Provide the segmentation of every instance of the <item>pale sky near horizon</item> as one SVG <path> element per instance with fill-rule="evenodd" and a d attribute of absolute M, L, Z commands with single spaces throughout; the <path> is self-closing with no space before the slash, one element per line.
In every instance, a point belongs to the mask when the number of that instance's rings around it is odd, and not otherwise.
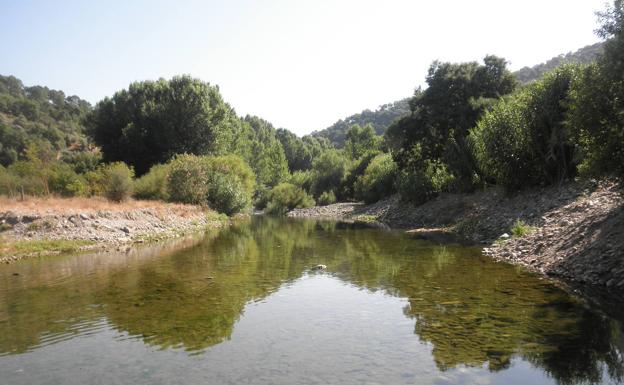
<path fill-rule="evenodd" d="M 133 81 L 188 74 L 219 86 L 224 98 L 240 115 L 254 114 L 301 135 L 322 129 L 349 115 L 410 96 L 416 86 L 423 85 L 427 70 L 432 60 L 453 61 L 481 60 L 487 53 L 505 57 L 513 70 L 541 63 L 552 57 L 600 41 L 593 31 L 598 27 L 595 12 L 605 9 L 605 0 L 530 0 L 518 1 L 484 0 L 409 1 L 405 0 L 326 0 L 304 1 L 289 0 L 171 1 L 138 0 L 116 1 L 36 1 L 0 0 L 0 42 L 4 56 L 0 62 L 0 74 L 17 76 L 27 85 L 42 85 L 77 95 L 93 103 L 126 87 Z"/>

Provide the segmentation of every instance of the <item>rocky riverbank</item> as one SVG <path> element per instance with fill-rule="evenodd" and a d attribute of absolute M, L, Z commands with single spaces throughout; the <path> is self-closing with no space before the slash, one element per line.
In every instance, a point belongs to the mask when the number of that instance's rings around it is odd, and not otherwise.
<path fill-rule="evenodd" d="M 294 217 L 317 217 L 350 220 L 377 221 L 392 228 L 407 229 L 417 236 L 435 239 L 461 239 L 484 245 L 484 253 L 496 259 L 522 265 L 534 271 L 547 275 L 561 278 L 568 282 L 596 285 L 624 292 L 624 199 L 614 183 L 571 183 L 560 186 L 527 190 L 511 197 L 498 189 L 490 189 L 470 194 L 444 194 L 431 201 L 419 206 L 413 206 L 400 202 L 396 196 L 369 206 L 345 203 L 317 208 L 295 210 L 288 215 Z"/>
<path fill-rule="evenodd" d="M 52 241 L 63 241 L 80 249 L 115 249 L 127 244 L 140 243 L 175 237 L 197 231 L 209 227 L 218 227 L 224 223 L 222 218 L 214 212 L 197 206 L 154 202 L 133 201 L 115 205 L 99 199 L 53 199 L 32 199 L 21 202 L 4 200 L 0 204 L 0 242 L 0 262 L 8 263 L 29 256 L 55 253 L 54 246 L 43 252 L 39 250 L 31 251 L 27 244 L 36 244 L 45 241 L 52 245 L 57 245 Z"/>

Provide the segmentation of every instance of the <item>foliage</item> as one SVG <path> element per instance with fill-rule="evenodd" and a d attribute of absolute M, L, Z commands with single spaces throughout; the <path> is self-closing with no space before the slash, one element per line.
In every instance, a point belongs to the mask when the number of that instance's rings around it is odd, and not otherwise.
<path fill-rule="evenodd" d="M 137 179 L 134 186 L 134 197 L 139 199 L 168 201 L 169 197 L 168 179 L 169 167 L 168 165 L 162 165 L 158 164 L 151 167 L 148 173 Z"/>
<path fill-rule="evenodd" d="M 86 181 L 72 169 L 72 167 L 65 163 L 57 162 L 51 168 L 49 176 L 49 187 L 52 192 L 68 197 L 85 195 L 88 191 Z"/>
<path fill-rule="evenodd" d="M 375 157 L 366 168 L 364 174 L 359 177 L 355 185 L 355 198 L 363 201 L 368 204 L 373 203 L 394 193 L 395 189 L 394 183 L 397 172 L 397 167 L 390 154 L 380 154 Z"/>
<path fill-rule="evenodd" d="M 528 234 L 533 231 L 533 227 L 528 225 L 524 221 L 520 220 L 516 220 L 516 221 L 511 228 L 511 232 L 514 237 L 522 237 Z"/>
<path fill-rule="evenodd" d="M 427 78 L 428 88 L 424 91 L 418 89 L 410 101 L 411 115 L 401 119 L 391 126 L 386 133 L 387 142 L 392 148 L 394 158 L 401 170 L 399 191 L 409 193 L 402 198 L 420 202 L 430 198 L 451 182 L 454 191 L 472 191 L 478 179 L 476 166 L 466 139 L 469 129 L 473 127 L 482 114 L 496 99 L 513 91 L 516 85 L 513 75 L 508 71 L 504 60 L 494 56 L 486 56 L 483 65 L 475 62 L 457 64 L 434 62 L 430 68 Z M 409 186 L 408 181 L 417 183 L 413 186 Z"/>
<path fill-rule="evenodd" d="M 269 122 L 254 116 L 246 116 L 243 121 L 251 127 L 252 135 L 250 139 L 251 145 L 250 152 L 240 154 L 247 159 L 255 174 L 259 185 L 273 186 L 284 180 L 288 174 L 288 162 L 282 144 L 277 137 L 277 133 L 273 126 Z"/>
<path fill-rule="evenodd" d="M 27 87 L 18 79 L 13 76 L 0 76 L 0 164 L 6 166 L 23 159 L 23 155 L 29 143 L 34 142 L 45 143 L 53 152 L 65 155 L 86 150 L 89 142 L 84 133 L 83 120 L 91 109 L 90 104 L 76 96 L 66 96 L 62 91 L 54 90 L 39 86 Z"/>
<path fill-rule="evenodd" d="M 604 52 L 604 42 L 599 42 L 594 44 L 583 47 L 574 52 L 571 52 L 557 56 L 544 63 L 539 64 L 532 67 L 524 67 L 513 73 L 522 84 L 526 84 L 533 81 L 540 79 L 543 75 L 552 71 L 558 67 L 567 64 L 591 64 Z"/>
<path fill-rule="evenodd" d="M 317 201 L 318 205 L 323 206 L 329 205 L 335 203 L 336 201 L 336 197 L 333 191 L 324 191 L 319 197 Z"/>
<path fill-rule="evenodd" d="M 284 150 L 290 172 L 303 171 L 311 169 L 313 160 L 326 150 L 333 147 L 327 138 L 310 136 L 310 135 L 300 138 L 291 132 L 285 129 L 279 129 L 276 131 L 278 140 L 280 141 Z"/>
<path fill-rule="evenodd" d="M 206 162 L 209 176 L 207 201 L 209 206 L 217 210 L 218 212 L 230 215 L 240 212 L 250 207 L 256 183 L 253 171 L 243 159 L 235 155 L 227 155 L 218 157 L 207 157 Z"/>
<path fill-rule="evenodd" d="M 575 147 L 566 124 L 566 119 L 569 102 L 569 88 L 581 70 L 578 66 L 567 65 L 558 68 L 514 95 L 510 98 L 502 100 L 479 121 L 476 128 L 471 131 L 470 140 L 475 158 L 483 175 L 510 190 L 516 190 L 522 187 L 546 183 L 551 184 L 562 181 L 575 175 L 577 160 L 575 156 Z"/>
<path fill-rule="evenodd" d="M 297 208 L 302 208 L 314 206 L 315 203 L 313 198 L 302 189 L 289 183 L 280 183 L 271 190 L 269 197 L 269 201 L 266 209 L 267 213 L 278 215 L 282 215 L 291 210 Z"/>
<path fill-rule="evenodd" d="M 396 120 L 410 114 L 408 98 L 394 102 L 382 105 L 376 111 L 365 110 L 360 113 L 352 115 L 335 123 L 331 126 L 323 130 L 313 133 L 313 136 L 327 138 L 335 148 L 343 148 L 347 139 L 347 134 L 350 128 L 354 125 L 364 126 L 371 125 L 374 130 L 375 134 L 380 135 L 384 134 L 387 128 Z"/>
<path fill-rule="evenodd" d="M 342 153 L 336 150 L 328 150 L 315 159 L 313 163 L 313 180 L 311 190 L 314 196 L 318 197 L 325 191 L 334 191 L 340 200 L 344 194 L 341 194 L 349 163 Z"/>
<path fill-rule="evenodd" d="M 375 134 L 372 125 L 368 124 L 362 127 L 356 124 L 352 126 L 347 133 L 346 137 L 347 139 L 345 145 L 345 153 L 352 159 L 358 159 L 366 153 L 378 149 L 380 140 Z"/>
<path fill-rule="evenodd" d="M 132 195 L 133 185 L 134 171 L 123 162 L 115 162 L 108 165 L 104 168 L 105 181 L 104 192 L 107 199 L 116 202 L 121 202 L 128 199 Z"/>
<path fill-rule="evenodd" d="M 240 157 L 233 155 L 214 157 L 200 156 L 186 154 L 175 157 L 169 164 L 168 190 L 171 201 L 195 204 L 206 204 L 220 212 L 229 215 L 242 211 L 250 206 L 255 186 L 255 177 L 252 170 Z"/>
<path fill-rule="evenodd" d="M 173 156 L 180 153 L 205 154 L 221 154 L 232 152 L 234 143 L 242 128 L 232 108 L 224 102 L 217 87 L 188 76 L 181 76 L 167 80 L 149 81 L 132 83 L 127 90 L 120 91 L 98 103 L 89 118 L 89 130 L 95 141 L 102 148 L 105 161 L 123 161 L 134 167 L 139 175 L 145 174 L 152 165 L 166 162 Z"/>
<path fill-rule="evenodd" d="M 584 159 L 581 168 L 582 174 L 596 176 L 612 176 L 624 178 L 624 117 L 621 113 L 624 109 L 624 2 L 615 0 L 613 5 L 604 12 L 600 14 L 603 25 L 598 31 L 600 36 L 609 40 L 604 43 L 604 53 L 595 64 L 587 67 L 582 74 L 572 86 L 569 118 L 568 122 L 583 153 Z"/>

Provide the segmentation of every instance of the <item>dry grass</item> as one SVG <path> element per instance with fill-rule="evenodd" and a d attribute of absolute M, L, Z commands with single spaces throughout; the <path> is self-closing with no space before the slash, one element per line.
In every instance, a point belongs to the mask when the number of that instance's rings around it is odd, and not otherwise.
<path fill-rule="evenodd" d="M 17 198 L 9 198 L 0 196 L 0 212 L 7 211 L 15 211 L 25 214 L 56 214 L 85 213 L 101 211 L 108 211 L 115 212 L 148 209 L 158 212 L 171 211 L 183 216 L 195 214 L 206 210 L 198 206 L 169 203 L 157 201 L 130 200 L 119 203 L 112 202 L 100 197 L 85 198 L 81 197 L 68 198 L 52 197 L 26 197 L 23 201 Z"/>

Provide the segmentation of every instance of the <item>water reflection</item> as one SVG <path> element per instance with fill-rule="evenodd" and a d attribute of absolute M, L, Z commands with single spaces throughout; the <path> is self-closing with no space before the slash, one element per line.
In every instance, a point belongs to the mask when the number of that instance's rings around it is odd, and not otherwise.
<path fill-rule="evenodd" d="M 407 300 L 402 313 L 414 321 L 414 334 L 429 350 L 435 366 L 442 372 L 465 367 L 486 368 L 493 373 L 509 369 L 518 358 L 529 363 L 559 384 L 622 382 L 624 370 L 622 324 L 587 306 L 548 283 L 508 265 L 495 263 L 481 256 L 477 250 L 463 247 L 442 247 L 409 238 L 403 234 L 371 229 L 358 229 L 329 222 L 275 220 L 270 218 L 257 218 L 252 221 L 194 238 L 114 255 L 94 255 L 29 261 L 0 269 L 0 353 L 5 355 L 22 353 L 78 336 L 93 333 L 110 324 L 118 332 L 160 349 L 179 348 L 196 355 L 231 338 L 236 325 L 250 301 L 261 301 L 306 274 L 310 267 L 320 263 L 329 266 L 326 273 L 370 292 L 380 291 Z M 272 325 L 258 325 L 260 333 Z"/>

